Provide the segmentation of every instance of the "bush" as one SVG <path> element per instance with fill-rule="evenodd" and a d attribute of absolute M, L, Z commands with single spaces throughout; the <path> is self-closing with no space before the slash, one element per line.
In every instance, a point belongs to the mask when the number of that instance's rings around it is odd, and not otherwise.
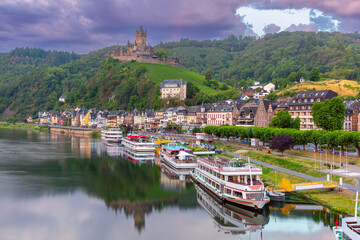
<path fill-rule="evenodd" d="M 91 138 L 95 139 L 99 139 L 101 136 L 100 132 L 96 131 L 92 131 L 91 134 Z"/>

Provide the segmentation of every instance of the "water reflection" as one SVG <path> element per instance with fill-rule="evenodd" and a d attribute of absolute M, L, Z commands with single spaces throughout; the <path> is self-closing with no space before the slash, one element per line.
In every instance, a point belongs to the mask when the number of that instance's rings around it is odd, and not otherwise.
<path fill-rule="evenodd" d="M 334 217 L 333 213 L 325 209 L 316 209 L 303 205 L 269 206 L 269 213 L 258 215 L 243 209 L 235 209 L 217 202 L 200 189 L 192 184 L 184 173 L 171 169 L 155 160 L 155 164 L 141 164 L 128 161 L 119 146 L 103 144 L 100 140 L 88 139 L 60 134 L 46 134 L 30 131 L 0 129 L 0 239 L 211 239 L 261 239 L 261 232 L 263 239 L 302 239 L 311 235 L 311 239 L 328 239 L 332 236 L 331 227 Z"/>
<path fill-rule="evenodd" d="M 218 230 L 223 232 L 226 234 L 243 234 L 247 231 L 253 231 L 251 232 L 261 231 L 265 225 L 269 222 L 269 217 L 267 217 L 264 210 L 263 214 L 259 214 L 250 210 L 232 205 L 228 204 L 223 204 L 213 196 L 204 189 L 198 185 L 195 186 L 197 193 L 197 198 L 199 205 L 205 209 L 214 220 L 214 225 Z"/>

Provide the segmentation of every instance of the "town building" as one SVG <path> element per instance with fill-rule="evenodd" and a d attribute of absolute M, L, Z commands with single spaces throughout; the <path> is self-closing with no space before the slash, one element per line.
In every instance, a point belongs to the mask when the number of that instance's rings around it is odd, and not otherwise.
<path fill-rule="evenodd" d="M 331 90 L 321 90 L 317 91 L 306 91 L 298 92 L 289 104 L 289 112 L 293 119 L 299 116 L 300 120 L 300 129 L 317 129 L 317 126 L 314 124 L 312 114 L 312 107 L 315 102 L 322 102 L 328 99 L 338 96 L 338 94 Z"/>
<path fill-rule="evenodd" d="M 273 83 L 269 83 L 262 88 L 268 92 L 274 91 L 275 89 L 275 85 Z"/>
<path fill-rule="evenodd" d="M 301 77 L 299 80 L 300 83 L 305 83 L 306 81 L 304 77 Z"/>
<path fill-rule="evenodd" d="M 259 105 L 257 109 L 256 114 L 254 118 L 254 122 L 255 126 L 260 127 L 267 127 L 269 124 L 273 116 L 273 108 L 270 100 L 268 100 L 260 99 Z"/>
<path fill-rule="evenodd" d="M 170 98 L 168 97 L 174 98 L 178 97 L 181 101 L 184 101 L 186 99 L 187 87 L 187 82 L 182 80 L 183 79 L 176 79 L 174 80 L 164 80 L 164 82 L 160 83 L 160 90 L 161 98 Z"/>
<path fill-rule="evenodd" d="M 253 99 L 254 97 L 254 99 L 258 99 L 262 98 L 267 95 L 269 94 L 269 92 L 261 88 L 262 89 L 258 89 L 254 91 Z"/>
<path fill-rule="evenodd" d="M 239 113 L 235 105 L 229 105 L 223 104 L 225 105 L 219 105 L 215 107 L 210 109 L 207 113 L 207 125 L 213 125 L 217 126 L 228 125 L 234 125 L 238 117 L 238 113 Z"/>

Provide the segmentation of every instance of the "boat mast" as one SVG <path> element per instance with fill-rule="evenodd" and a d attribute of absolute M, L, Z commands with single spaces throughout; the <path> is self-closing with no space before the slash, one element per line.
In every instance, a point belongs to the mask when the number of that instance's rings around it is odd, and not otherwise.
<path fill-rule="evenodd" d="M 357 212 L 358 198 L 358 190 L 356 193 L 356 198 L 355 211 L 355 220 L 357 217 Z"/>
<path fill-rule="evenodd" d="M 251 171 L 250 158 L 248 157 L 249 168 L 250 172 L 250 185 L 253 186 L 252 176 Z"/>

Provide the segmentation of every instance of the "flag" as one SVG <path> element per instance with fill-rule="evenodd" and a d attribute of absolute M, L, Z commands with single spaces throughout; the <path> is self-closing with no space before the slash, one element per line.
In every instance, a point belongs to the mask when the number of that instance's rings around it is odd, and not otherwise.
<path fill-rule="evenodd" d="M 321 154 L 321 148 L 319 148 L 319 154 Z"/>
<path fill-rule="evenodd" d="M 347 149 L 345 153 L 346 159 L 347 157 L 348 153 L 347 155 Z"/>
<path fill-rule="evenodd" d="M 340 150 L 339 155 L 341 158 L 342 152 L 342 151 Z"/>
<path fill-rule="evenodd" d="M 332 155 L 334 156 L 334 151 L 333 149 Z"/>
<path fill-rule="evenodd" d="M 325 155 L 327 155 L 327 148 L 325 151 Z"/>
<path fill-rule="evenodd" d="M 314 152 L 313 150 L 314 154 L 316 151 L 314 146 Z"/>

